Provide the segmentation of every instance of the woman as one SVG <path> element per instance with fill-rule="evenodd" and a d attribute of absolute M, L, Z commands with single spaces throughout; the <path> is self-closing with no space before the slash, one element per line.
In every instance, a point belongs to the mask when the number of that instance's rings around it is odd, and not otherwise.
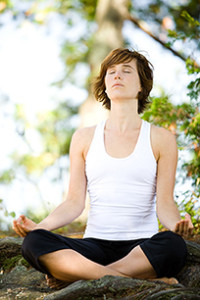
<path fill-rule="evenodd" d="M 141 119 L 139 114 L 143 111 L 148 101 L 148 97 L 152 88 L 153 78 L 152 66 L 145 57 L 138 52 L 120 48 L 112 51 L 102 63 L 100 73 L 94 84 L 94 93 L 96 97 L 110 112 L 109 118 L 96 126 L 77 130 L 72 138 L 70 150 L 70 178 L 68 194 L 65 201 L 61 204 L 46 218 L 38 224 L 23 216 L 14 221 L 14 229 L 20 236 L 25 237 L 22 248 L 23 255 L 33 267 L 59 280 L 66 282 L 71 282 L 81 279 L 96 279 L 106 275 L 112 275 L 146 279 L 176 276 L 185 263 L 187 252 L 185 243 L 181 235 L 187 235 L 192 233 L 193 227 L 189 214 L 182 220 L 173 198 L 173 193 L 177 160 L 177 149 L 175 137 L 167 130 L 153 126 Z M 51 231 L 70 223 L 81 214 L 85 205 L 86 188 L 88 189 L 90 200 L 90 210 L 86 229 L 83 239 L 72 239 L 53 234 Z M 158 226 L 157 217 L 169 231 L 158 233 Z"/>

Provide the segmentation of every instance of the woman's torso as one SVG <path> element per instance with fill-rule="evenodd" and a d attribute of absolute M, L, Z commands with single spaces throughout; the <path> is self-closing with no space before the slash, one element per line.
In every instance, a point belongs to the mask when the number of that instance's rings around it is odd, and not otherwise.
<path fill-rule="evenodd" d="M 143 120 L 141 129 L 135 132 L 132 138 L 128 136 L 122 137 L 115 142 L 107 143 L 109 136 L 106 136 L 105 123 L 104 121 L 95 128 L 89 129 L 92 137 L 92 140 L 88 146 L 87 153 L 85 151 L 86 159 L 86 174 L 88 182 L 88 191 L 90 196 L 91 206 L 86 230 L 85 237 L 92 237 L 115 240 L 123 240 L 141 238 L 150 236 L 157 232 L 157 222 L 155 206 L 156 174 L 156 159 L 151 145 L 150 124 Z"/>

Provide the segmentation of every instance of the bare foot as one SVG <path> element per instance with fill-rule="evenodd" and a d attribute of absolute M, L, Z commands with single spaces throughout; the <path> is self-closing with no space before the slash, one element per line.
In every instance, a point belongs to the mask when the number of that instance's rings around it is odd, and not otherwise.
<path fill-rule="evenodd" d="M 52 289 L 56 289 L 58 290 L 63 288 L 71 284 L 73 282 L 67 282 L 59 280 L 50 275 L 45 275 L 46 281 L 47 282 L 47 286 L 51 288 Z"/>
<path fill-rule="evenodd" d="M 160 278 L 150 279 L 150 281 L 159 281 L 169 284 L 179 284 L 178 280 L 177 279 L 173 277 L 169 278 L 165 277 Z"/>

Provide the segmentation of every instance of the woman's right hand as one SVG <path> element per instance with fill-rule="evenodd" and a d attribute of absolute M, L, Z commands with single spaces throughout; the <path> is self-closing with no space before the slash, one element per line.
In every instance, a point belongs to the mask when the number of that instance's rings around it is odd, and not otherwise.
<path fill-rule="evenodd" d="M 37 224 L 23 215 L 21 215 L 18 219 L 13 221 L 13 228 L 18 235 L 22 237 L 25 237 L 28 233 L 29 232 L 35 229 L 37 229 Z"/>

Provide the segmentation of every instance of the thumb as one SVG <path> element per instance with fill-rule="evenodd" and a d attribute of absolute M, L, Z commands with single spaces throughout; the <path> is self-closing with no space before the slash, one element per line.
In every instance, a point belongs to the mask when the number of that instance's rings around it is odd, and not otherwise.
<path fill-rule="evenodd" d="M 25 215 L 21 215 L 20 217 L 22 222 L 25 222 L 26 220 L 26 216 Z"/>
<path fill-rule="evenodd" d="M 193 224 L 190 214 L 186 213 L 185 215 L 185 219 L 188 220 L 189 224 L 189 225 L 192 229 L 194 227 Z"/>
<path fill-rule="evenodd" d="M 25 225 L 26 221 L 27 217 L 26 219 L 26 216 L 22 215 L 20 217 L 20 223 L 22 227 Z"/>
<path fill-rule="evenodd" d="M 187 220 L 191 220 L 191 218 L 190 214 L 186 213 L 185 216 L 186 221 Z"/>

